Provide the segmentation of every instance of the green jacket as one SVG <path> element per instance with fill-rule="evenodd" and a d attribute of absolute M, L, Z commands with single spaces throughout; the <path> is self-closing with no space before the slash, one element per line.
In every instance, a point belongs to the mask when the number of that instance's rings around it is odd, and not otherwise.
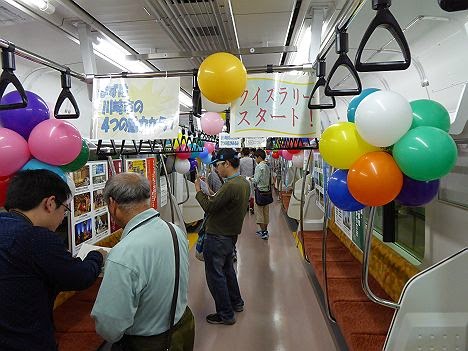
<path fill-rule="evenodd" d="M 209 196 L 200 191 L 196 195 L 197 200 L 208 216 L 206 223 L 206 232 L 210 234 L 215 234 L 229 236 L 234 236 L 241 233 L 243 221 L 248 208 L 248 204 L 250 195 L 250 186 L 243 176 L 236 176 L 227 180 L 217 193 L 213 196 Z"/>

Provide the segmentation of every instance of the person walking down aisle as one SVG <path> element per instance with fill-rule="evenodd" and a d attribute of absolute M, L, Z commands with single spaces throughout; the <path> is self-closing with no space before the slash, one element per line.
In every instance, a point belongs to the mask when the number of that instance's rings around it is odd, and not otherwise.
<path fill-rule="evenodd" d="M 175 351 L 189 351 L 193 350 L 195 328 L 193 315 L 187 304 L 188 266 L 188 241 L 182 230 L 175 225 L 163 221 L 156 210 L 150 207 L 150 183 L 144 176 L 136 173 L 121 173 L 112 177 L 108 180 L 104 189 L 104 199 L 115 222 L 124 229 L 121 241 L 110 251 L 103 280 L 91 314 L 96 323 L 96 330 L 106 341 L 119 343 L 111 350 L 136 351 L 165 351 L 169 349 Z M 178 251 L 180 257 L 179 274 L 176 274 L 175 256 Z M 175 319 L 170 321 L 172 308 L 175 308 Z M 177 296 L 175 301 L 174 289 L 178 283 Z"/>
<path fill-rule="evenodd" d="M 54 232 L 62 222 L 69 209 L 69 204 L 72 194 L 67 184 L 55 173 L 45 170 L 29 170 L 20 172 L 12 179 L 8 188 L 5 209 L 10 212 L 0 214 L 0 351 L 56 351 L 57 347 L 54 334 L 53 317 L 54 301 L 59 291 L 83 290 L 91 286 L 99 276 L 106 251 L 91 251 L 83 261 L 79 258 L 73 258 L 58 235 Z"/>
<path fill-rule="evenodd" d="M 225 178 L 225 183 L 214 196 L 208 196 L 201 191 L 200 178 L 195 181 L 196 198 L 208 216 L 206 224 L 206 234 L 203 251 L 207 284 L 215 302 L 216 313 L 210 314 L 206 317 L 207 322 L 213 324 L 222 324 L 231 325 L 235 323 L 234 311 L 239 312 L 243 310 L 244 305 L 233 264 L 233 251 L 238 236 L 241 232 L 243 221 L 246 213 L 250 190 L 249 185 L 245 178 L 239 175 L 239 158 L 235 149 L 221 149 L 213 161 L 221 177 Z"/>
<path fill-rule="evenodd" d="M 263 149 L 257 149 L 254 154 L 256 161 L 258 165 L 255 169 L 255 173 L 252 180 L 255 188 L 256 187 L 261 191 L 267 191 L 271 189 L 271 171 L 269 165 L 265 162 L 266 154 Z M 269 233 L 267 229 L 269 221 L 269 205 L 260 206 L 255 201 L 254 209 L 256 216 L 256 222 L 259 226 L 260 230 L 255 233 L 266 241 L 269 237 Z"/>

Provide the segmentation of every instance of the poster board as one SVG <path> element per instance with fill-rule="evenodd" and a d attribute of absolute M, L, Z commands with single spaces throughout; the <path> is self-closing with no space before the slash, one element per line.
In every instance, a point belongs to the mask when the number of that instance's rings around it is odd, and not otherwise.
<path fill-rule="evenodd" d="M 72 178 L 75 184 L 76 192 L 71 203 L 71 214 L 70 239 L 72 255 L 76 255 L 83 243 L 93 244 L 110 235 L 110 219 L 107 207 L 104 200 L 103 191 L 105 185 L 108 178 L 107 162 L 103 161 L 93 161 L 87 163 L 84 167 L 72 173 Z"/>
<path fill-rule="evenodd" d="M 126 159 L 125 162 L 125 170 L 128 172 L 133 172 L 138 173 L 144 176 L 149 180 L 151 193 L 150 198 L 150 204 L 152 208 L 156 209 L 158 208 L 157 195 L 157 179 L 156 172 L 157 162 L 154 157 L 147 157 L 149 158 Z"/>

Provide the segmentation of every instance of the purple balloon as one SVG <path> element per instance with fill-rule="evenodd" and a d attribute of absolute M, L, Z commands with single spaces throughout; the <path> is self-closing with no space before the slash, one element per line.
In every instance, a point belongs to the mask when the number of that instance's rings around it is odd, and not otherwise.
<path fill-rule="evenodd" d="M 399 194 L 396 199 L 404 206 L 421 206 L 428 203 L 437 195 L 440 181 L 438 179 L 430 181 L 418 181 L 404 175 L 402 191 Z"/>
<path fill-rule="evenodd" d="M 190 171 L 194 171 L 198 166 L 198 162 L 195 160 L 189 160 L 190 162 Z"/>
<path fill-rule="evenodd" d="M 33 128 L 42 121 L 49 119 L 49 110 L 47 105 L 43 99 L 34 93 L 26 90 L 26 95 L 28 99 L 28 103 L 27 107 L 18 109 L 0 111 L 0 125 L 16 132 L 27 140 Z M 1 100 L 1 104 L 11 104 L 20 102 L 21 100 L 20 94 L 16 91 L 13 91 L 3 96 Z"/>

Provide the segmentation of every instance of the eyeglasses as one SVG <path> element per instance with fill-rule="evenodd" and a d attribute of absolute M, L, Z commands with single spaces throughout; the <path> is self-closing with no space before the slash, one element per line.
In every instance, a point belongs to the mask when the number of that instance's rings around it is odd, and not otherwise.
<path fill-rule="evenodd" d="M 225 161 L 217 161 L 215 165 L 216 168 L 220 165 L 225 163 Z"/>
<path fill-rule="evenodd" d="M 61 206 L 64 206 L 66 210 L 64 214 L 64 215 L 68 215 L 66 214 L 71 213 L 71 208 L 67 205 L 64 203 L 62 203 Z"/>

